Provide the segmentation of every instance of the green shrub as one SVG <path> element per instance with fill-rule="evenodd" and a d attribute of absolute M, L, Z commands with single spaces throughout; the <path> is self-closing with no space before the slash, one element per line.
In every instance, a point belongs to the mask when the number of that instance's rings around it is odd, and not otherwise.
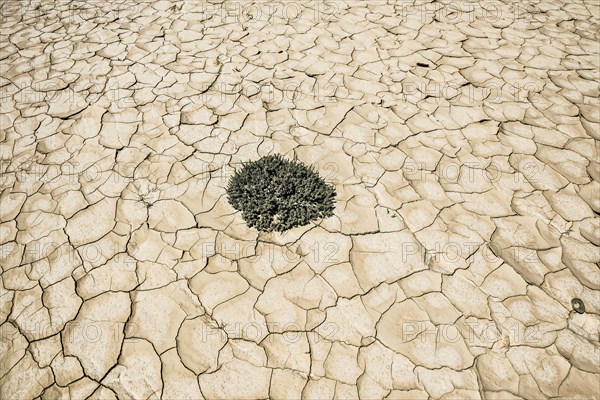
<path fill-rule="evenodd" d="M 298 160 L 287 160 L 278 154 L 263 157 L 256 161 L 243 163 L 241 167 L 228 182 L 227 191 L 229 202 L 236 210 L 241 211 L 244 219 L 248 225 L 260 231 L 267 232 L 275 231 L 280 232 L 299 226 L 305 225 L 314 220 L 332 216 L 335 205 L 335 190 L 333 186 L 325 182 L 314 168 L 307 166 Z"/>

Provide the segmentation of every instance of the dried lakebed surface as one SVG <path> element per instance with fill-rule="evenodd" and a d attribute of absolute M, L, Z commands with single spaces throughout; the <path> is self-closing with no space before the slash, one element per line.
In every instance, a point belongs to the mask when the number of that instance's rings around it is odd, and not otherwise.
<path fill-rule="evenodd" d="M 599 250 L 599 87 L 598 0 L 442 4 L 338 0 L 330 2 L 201 2 L 197 1 L 93 2 L 3 2 L 1 10 L 0 252 L 1 256 L 0 307 L 1 350 L 0 397 L 7 399 L 202 399 L 439 399 L 593 398 L 599 396 L 600 259 Z M 283 234 L 257 234 L 226 201 L 225 186 L 236 165 L 275 152 L 316 166 L 324 178 L 337 186 L 336 216 Z M 585 313 L 573 311 L 573 298 L 583 301 Z"/>

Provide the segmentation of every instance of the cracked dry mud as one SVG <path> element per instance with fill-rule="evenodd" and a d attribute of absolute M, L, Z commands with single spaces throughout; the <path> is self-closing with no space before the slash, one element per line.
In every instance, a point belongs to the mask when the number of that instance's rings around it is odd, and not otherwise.
<path fill-rule="evenodd" d="M 485 399 L 598 398 L 600 391 L 599 161 L 599 1 L 545 0 L 528 3 L 410 3 L 390 0 L 317 2 L 244 3 L 187 1 L 3 3 L 1 36 L 0 231 L 2 262 L 0 294 L 1 350 L 0 397 L 4 399 L 333 399 Z M 236 165 L 274 152 L 315 165 L 338 192 L 335 216 L 283 234 L 260 234 L 249 228 L 226 200 L 225 185 Z M 582 299 L 586 313 L 573 312 L 571 299 Z"/>

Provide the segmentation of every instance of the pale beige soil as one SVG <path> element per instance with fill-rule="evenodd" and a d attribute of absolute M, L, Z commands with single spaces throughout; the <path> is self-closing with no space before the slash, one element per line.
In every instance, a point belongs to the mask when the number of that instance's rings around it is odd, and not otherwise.
<path fill-rule="evenodd" d="M 3 2 L 1 6 L 0 261 L 0 398 L 5 399 L 355 399 L 489 399 L 598 398 L 600 394 L 600 213 L 598 142 L 600 138 L 599 1 L 469 2 L 410 3 L 391 0 L 312 2 L 204 2 L 191 1 Z M 236 165 L 275 152 L 316 165 L 324 178 L 337 186 L 336 216 L 281 234 L 260 234 L 249 228 L 226 200 L 225 187 Z M 585 314 L 572 311 L 573 297 L 585 302 Z"/>

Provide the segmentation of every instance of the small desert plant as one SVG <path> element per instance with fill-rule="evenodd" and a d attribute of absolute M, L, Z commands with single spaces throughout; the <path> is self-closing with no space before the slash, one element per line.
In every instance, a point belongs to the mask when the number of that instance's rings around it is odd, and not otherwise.
<path fill-rule="evenodd" d="M 307 166 L 298 160 L 288 160 L 278 154 L 265 156 L 255 161 L 243 163 L 241 167 L 228 182 L 227 191 L 229 202 L 236 210 L 241 211 L 243 217 L 249 226 L 264 232 L 276 231 L 281 232 L 289 229 L 307 224 L 311 221 L 332 216 L 335 205 L 335 190 L 333 186 L 325 182 L 314 168 Z"/>

